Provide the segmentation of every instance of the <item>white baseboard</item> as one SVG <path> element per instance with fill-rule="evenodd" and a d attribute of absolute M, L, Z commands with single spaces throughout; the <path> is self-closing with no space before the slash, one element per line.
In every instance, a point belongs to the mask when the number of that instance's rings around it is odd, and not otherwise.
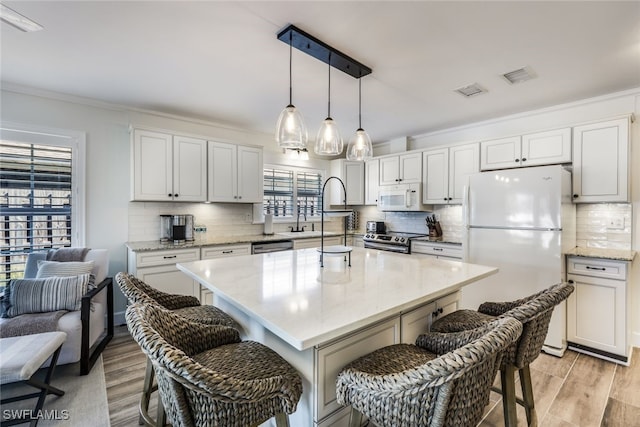
<path fill-rule="evenodd" d="M 121 311 L 119 312 L 114 312 L 114 325 L 117 326 L 124 325 L 126 324 L 125 311 Z"/>
<path fill-rule="evenodd" d="M 640 348 L 640 332 L 632 332 L 631 337 L 631 343 L 630 343 L 632 347 L 636 347 Z"/>

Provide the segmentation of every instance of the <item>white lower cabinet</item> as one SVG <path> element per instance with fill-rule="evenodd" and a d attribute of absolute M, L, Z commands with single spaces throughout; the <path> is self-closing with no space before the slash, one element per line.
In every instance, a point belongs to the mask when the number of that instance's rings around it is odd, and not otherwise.
<path fill-rule="evenodd" d="M 206 246 L 201 248 L 200 253 L 200 259 L 202 260 L 227 257 L 245 255 L 251 255 L 251 244 L 234 244 L 232 245 L 226 245 Z M 213 292 L 200 284 L 199 297 L 202 305 L 214 305 Z"/>
<path fill-rule="evenodd" d="M 293 249 L 317 248 L 321 246 L 321 238 L 310 238 L 308 239 L 297 239 L 293 241 Z M 324 237 L 324 246 L 342 245 L 343 240 L 342 236 L 332 236 L 328 237 Z"/>
<path fill-rule="evenodd" d="M 426 255 L 444 259 L 461 260 L 462 258 L 462 246 L 454 243 L 449 243 L 426 241 L 415 239 L 411 241 L 411 255 L 425 256 Z"/>
<path fill-rule="evenodd" d="M 200 252 L 199 248 L 137 252 L 129 251 L 128 256 L 129 268 L 129 272 L 141 280 L 160 291 L 168 293 L 186 295 L 200 297 L 199 287 L 196 282 L 177 269 L 176 263 L 183 262 L 196 261 L 200 259 Z"/>
<path fill-rule="evenodd" d="M 438 318 L 446 315 L 458 309 L 460 297 L 460 292 L 458 291 L 443 297 L 437 300 L 402 314 L 401 319 L 401 343 L 414 344 L 417 337 L 421 334 L 429 331 L 432 322 Z"/>
<path fill-rule="evenodd" d="M 317 406 L 314 411 L 314 419 L 318 425 L 348 426 L 348 414 L 351 407 L 341 407 L 336 400 L 336 380 L 337 376 L 344 366 L 350 362 L 377 349 L 400 342 L 400 318 L 397 316 L 315 350 L 316 368 L 315 374 L 316 379 L 314 392 L 317 397 Z"/>
<path fill-rule="evenodd" d="M 567 257 L 567 279 L 576 288 L 567 300 L 567 334 L 568 346 L 572 349 L 628 364 L 630 351 L 628 331 L 630 311 L 628 305 L 630 300 L 627 281 L 628 263 L 624 261 L 617 261 L 580 257 Z"/>

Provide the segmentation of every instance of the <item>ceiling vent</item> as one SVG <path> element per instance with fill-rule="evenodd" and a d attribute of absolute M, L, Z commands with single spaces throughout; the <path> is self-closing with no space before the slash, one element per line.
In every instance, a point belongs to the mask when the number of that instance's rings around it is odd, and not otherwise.
<path fill-rule="evenodd" d="M 537 76 L 533 70 L 529 67 L 525 67 L 523 68 L 517 69 L 506 73 L 502 75 L 509 83 L 514 84 L 521 83 L 534 78 Z"/>
<path fill-rule="evenodd" d="M 470 97 L 478 95 L 487 92 L 487 90 L 482 87 L 477 83 L 473 83 L 473 84 L 456 89 L 454 91 L 466 97 Z"/>

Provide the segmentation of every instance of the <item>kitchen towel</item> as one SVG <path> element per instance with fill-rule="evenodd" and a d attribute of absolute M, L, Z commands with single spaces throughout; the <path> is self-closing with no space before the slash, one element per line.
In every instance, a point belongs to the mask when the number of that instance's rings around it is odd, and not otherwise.
<path fill-rule="evenodd" d="M 263 234 L 267 235 L 271 235 L 274 234 L 273 231 L 273 215 L 271 214 L 265 214 L 264 223 L 264 229 Z"/>

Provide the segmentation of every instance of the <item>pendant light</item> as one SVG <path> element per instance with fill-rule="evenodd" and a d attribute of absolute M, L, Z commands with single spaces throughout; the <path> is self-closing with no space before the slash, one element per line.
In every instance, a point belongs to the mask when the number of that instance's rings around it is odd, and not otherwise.
<path fill-rule="evenodd" d="M 300 150 L 305 149 L 308 137 L 307 130 L 301 113 L 292 103 L 292 46 L 293 32 L 289 32 L 289 39 L 290 55 L 289 62 L 289 103 L 281 113 L 277 122 L 275 138 L 279 147 L 283 148 L 296 149 Z"/>
<path fill-rule="evenodd" d="M 336 123 L 331 117 L 330 110 L 330 104 L 331 82 L 330 78 L 331 72 L 331 53 L 329 53 L 328 63 L 329 67 L 328 80 L 328 114 L 320 128 L 317 135 L 314 148 L 315 153 L 319 155 L 337 155 L 342 153 L 343 147 L 343 141 Z"/>
<path fill-rule="evenodd" d="M 371 139 L 366 131 L 362 128 L 361 119 L 361 77 L 358 79 L 359 83 L 359 127 L 354 135 L 351 137 L 347 147 L 346 158 L 347 160 L 364 161 L 372 158 L 373 152 Z"/>

